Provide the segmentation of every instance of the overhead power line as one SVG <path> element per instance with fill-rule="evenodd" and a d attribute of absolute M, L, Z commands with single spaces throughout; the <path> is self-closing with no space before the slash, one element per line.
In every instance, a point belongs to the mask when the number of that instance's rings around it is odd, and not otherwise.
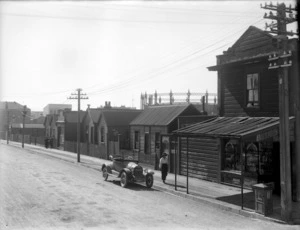
<path fill-rule="evenodd" d="M 173 67 L 174 65 L 182 63 L 182 62 L 190 60 L 190 58 L 198 54 L 208 48 L 212 47 L 220 42 L 222 42 L 227 38 L 231 37 L 241 32 L 244 28 L 232 34 L 230 34 L 224 38 L 223 38 L 217 42 L 213 43 L 208 46 L 195 51 L 192 53 L 174 61 L 160 68 L 159 70 L 153 71 L 145 75 L 147 77 L 142 77 L 142 79 L 140 75 L 137 75 L 133 77 L 122 82 L 116 84 L 112 86 L 96 91 L 90 93 L 90 95 L 93 95 L 105 93 L 125 87 L 138 79 L 139 79 L 139 82 L 143 82 L 151 77 L 151 79 L 153 79 L 153 75 L 157 75 L 158 76 L 165 72 L 167 68 Z M 210 51 L 201 55 L 201 56 L 206 55 L 216 50 L 221 48 L 226 45 L 230 44 L 231 42 L 230 43 L 223 45 L 212 51 Z M 255 22 L 254 23 L 254 24 L 259 22 L 263 20 L 264 19 L 261 19 Z M 194 57 L 198 59 L 199 56 Z"/>

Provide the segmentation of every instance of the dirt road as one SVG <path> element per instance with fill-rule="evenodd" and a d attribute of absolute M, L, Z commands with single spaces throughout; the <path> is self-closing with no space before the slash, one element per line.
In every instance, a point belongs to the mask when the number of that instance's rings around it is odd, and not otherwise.
<path fill-rule="evenodd" d="M 0 200 L 1 204 L 0 229 L 272 229 L 296 229 L 296 226 L 284 226 L 279 224 L 249 219 L 189 200 L 175 196 L 139 185 L 133 185 L 126 189 L 120 187 L 119 182 L 115 181 L 103 181 L 100 172 L 77 164 L 67 162 L 41 154 L 34 154 L 22 149 L 0 144 L 0 168 L 1 192 Z"/>

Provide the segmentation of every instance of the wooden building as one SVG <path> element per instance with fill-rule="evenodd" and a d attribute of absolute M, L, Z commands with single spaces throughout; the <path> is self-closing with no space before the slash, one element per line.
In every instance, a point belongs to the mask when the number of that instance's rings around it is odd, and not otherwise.
<path fill-rule="evenodd" d="M 73 152 L 77 152 L 77 130 L 78 116 L 78 112 L 76 111 L 66 111 L 64 114 L 64 150 Z M 80 130 L 83 130 L 82 123 L 83 118 L 85 114 L 85 111 L 80 111 L 80 121 L 79 119 L 80 125 Z M 83 132 L 80 132 L 80 141 L 82 144 L 83 140 Z"/>
<path fill-rule="evenodd" d="M 130 150 L 130 123 L 142 112 L 141 110 L 121 108 L 111 109 L 106 109 L 102 110 L 99 118 L 98 125 L 98 131 L 97 129 L 99 140 L 99 147 L 102 153 L 105 157 L 104 158 L 108 159 L 109 155 L 115 155 L 120 154 L 120 150 Z"/>
<path fill-rule="evenodd" d="M 175 131 L 180 143 L 179 153 L 181 162 L 179 172 L 185 176 L 188 169 L 191 176 L 216 182 L 240 186 L 242 182 L 245 187 L 251 188 L 251 186 L 260 182 L 274 182 L 275 188 L 275 192 L 280 193 L 280 183 L 279 166 L 280 160 L 278 147 L 279 131 L 279 117 L 219 117 L 189 126 Z M 292 128 L 295 119 L 291 117 L 290 122 Z M 294 140 L 293 131 L 289 139 Z M 246 165 L 242 171 L 242 164 Z"/>
<path fill-rule="evenodd" d="M 12 123 L 10 127 L 10 139 L 11 141 L 22 142 L 23 135 L 24 133 L 24 143 L 31 144 L 38 144 L 42 145 L 44 144 L 45 132 L 45 128 L 43 124 L 33 124 L 25 123 L 24 128 L 22 123 Z"/>
<path fill-rule="evenodd" d="M 183 116 L 190 116 L 201 115 L 201 112 L 192 104 L 178 104 L 176 105 L 172 105 L 150 106 L 145 109 L 137 118 L 130 123 L 131 140 L 131 144 L 132 148 L 138 154 L 138 158 L 140 162 L 148 164 L 153 166 L 157 169 L 158 160 L 162 151 L 166 151 L 166 149 L 170 149 L 166 143 L 168 142 L 168 138 L 162 136 L 164 135 L 166 136 L 171 133 L 175 130 L 179 128 L 178 117 Z M 173 162 L 171 152 L 169 152 L 171 162 Z M 173 167 L 171 164 L 171 172 Z"/>
<path fill-rule="evenodd" d="M 258 182 L 273 182 L 275 186 L 275 192 L 280 194 L 280 169 L 279 114 L 279 88 L 278 71 L 269 68 L 269 56 L 278 51 L 278 38 L 271 35 L 251 25 L 246 32 L 222 55 L 217 56 L 217 65 L 207 68 L 212 71 L 218 71 L 218 104 L 220 117 L 183 128 L 174 132 L 179 139 L 179 153 L 181 160 L 179 171 L 184 175 L 189 167 L 189 174 L 199 178 L 238 186 L 243 185 L 249 187 Z M 295 199 L 299 196 L 300 154 L 299 146 L 300 140 L 300 116 L 299 109 L 300 95 L 299 91 L 300 87 L 298 64 L 298 39 L 288 39 L 288 48 L 291 52 L 291 58 L 294 64 L 289 68 L 289 122 L 290 132 L 285 135 L 289 135 L 291 150 L 292 191 Z M 246 164 L 243 172 L 241 164 Z M 190 158 L 187 162 L 187 152 Z M 241 179 L 244 172 L 244 182 Z"/>

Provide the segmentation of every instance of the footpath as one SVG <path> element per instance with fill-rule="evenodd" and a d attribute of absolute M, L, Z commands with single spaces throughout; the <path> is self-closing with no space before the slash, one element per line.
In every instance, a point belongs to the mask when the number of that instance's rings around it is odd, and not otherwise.
<path fill-rule="evenodd" d="M 217 208 L 250 218 L 258 219 L 275 222 L 283 224 L 287 224 L 287 223 L 281 220 L 281 212 L 280 197 L 275 195 L 272 196 L 273 200 L 273 213 L 267 216 L 255 212 L 255 202 L 254 193 L 252 190 L 244 189 L 242 196 L 241 188 L 225 185 L 207 181 L 175 174 L 169 173 L 165 185 L 161 179 L 161 172 L 157 170 L 153 170 L 150 166 L 150 169 L 154 171 L 154 180 L 153 189 L 165 192 L 196 201 L 196 202 L 208 204 Z M 48 156 L 53 157 L 82 166 L 94 169 L 100 172 L 102 164 L 110 162 L 109 160 L 101 159 L 84 155 L 80 155 L 80 163 L 77 162 L 77 155 L 76 153 L 55 149 L 47 149 L 42 146 L 25 144 L 24 149 L 36 154 L 44 154 Z M 300 224 L 300 202 L 292 202 L 292 219 L 288 224 Z M 19 148 L 22 148 L 22 144 L 17 142 L 11 142 L 10 140 L 9 145 Z M 1 144 L 6 144 L 6 141 L 1 140 Z M 148 167 L 146 165 L 140 164 L 144 167 Z"/>

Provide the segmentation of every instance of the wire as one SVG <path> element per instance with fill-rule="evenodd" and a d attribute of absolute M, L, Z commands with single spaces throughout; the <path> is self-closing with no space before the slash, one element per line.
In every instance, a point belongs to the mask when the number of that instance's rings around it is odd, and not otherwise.
<path fill-rule="evenodd" d="M 204 23 L 203 21 L 199 22 L 191 21 L 176 21 L 158 20 L 154 21 L 146 20 L 127 20 L 123 19 L 105 18 L 101 18 L 81 17 L 75 17 L 55 16 L 44 15 L 32 14 L 25 14 L 11 13 L 1 12 L 0 15 L 12 16 L 21 17 L 40 18 L 44 18 L 62 20 L 71 20 L 90 21 L 99 21 L 114 22 L 133 23 L 145 23 L 174 24 L 203 24 L 215 24 L 215 23 L 207 21 Z M 236 23 L 230 23 L 233 24 L 242 24 L 238 22 L 234 22 Z M 224 21 L 223 24 L 225 24 Z"/>
<path fill-rule="evenodd" d="M 224 41 L 225 38 L 231 37 L 239 33 L 245 28 L 241 29 L 237 32 L 233 34 L 230 34 L 224 38 L 223 38 L 217 42 L 214 43 L 204 48 L 202 48 L 180 59 L 168 64 L 160 69 L 160 70 L 155 71 L 146 75 L 147 77 L 140 79 L 140 82 L 142 82 L 149 79 L 153 74 L 157 74 L 162 71 L 166 68 L 170 68 L 172 66 L 181 62 L 186 61 L 191 57 L 194 56 L 202 51 L 219 43 L 220 42 Z M 130 79 L 114 85 L 112 87 L 89 93 L 89 95 L 95 95 L 99 94 L 106 93 L 111 90 L 116 90 L 126 86 L 137 79 L 138 78 L 140 78 L 140 76 L 135 76 Z M 200 55 L 203 56 L 210 53 L 214 51 L 214 50 L 207 53 Z M 253 24 L 260 22 L 264 19 L 261 19 L 257 21 Z M 222 47 L 226 45 L 228 45 L 227 44 L 220 46 Z M 219 49 L 220 49 L 220 47 L 216 48 Z M 228 43 L 229 44 L 233 42 Z"/>

